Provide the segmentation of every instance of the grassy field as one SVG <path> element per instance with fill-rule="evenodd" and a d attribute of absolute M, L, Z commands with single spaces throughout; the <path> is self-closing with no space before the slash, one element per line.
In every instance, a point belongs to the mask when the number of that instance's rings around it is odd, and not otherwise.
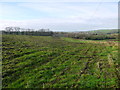
<path fill-rule="evenodd" d="M 68 38 L 62 38 L 46 36 L 35 36 L 15 35 L 3 35 L 3 42 L 2 40 L 3 48 L 2 46 L 3 52 L 2 51 L 3 57 L 2 61 L 3 79 L 3 88 L 65 88 L 116 88 L 120 88 L 120 65 L 119 67 L 120 62 L 118 59 L 118 43 L 115 41 L 105 41 L 79 40 Z"/>

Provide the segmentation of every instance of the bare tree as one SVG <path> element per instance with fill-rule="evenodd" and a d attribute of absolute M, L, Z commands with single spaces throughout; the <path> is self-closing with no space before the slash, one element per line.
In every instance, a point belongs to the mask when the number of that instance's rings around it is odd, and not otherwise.
<path fill-rule="evenodd" d="M 6 27 L 5 29 L 8 33 L 9 35 L 10 33 L 11 32 L 13 31 L 13 27 Z"/>
<path fill-rule="evenodd" d="M 14 27 L 14 30 L 18 32 L 20 31 L 20 27 Z"/>

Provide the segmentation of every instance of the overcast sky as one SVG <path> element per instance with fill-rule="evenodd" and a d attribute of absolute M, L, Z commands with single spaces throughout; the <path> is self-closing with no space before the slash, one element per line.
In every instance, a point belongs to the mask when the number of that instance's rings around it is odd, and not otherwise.
<path fill-rule="evenodd" d="M 53 31 L 81 31 L 85 30 L 104 29 L 111 29 L 118 28 L 118 0 L 104 0 L 104 3 L 103 0 L 93 0 L 87 0 L 83 1 L 79 0 L 68 0 L 61 1 L 49 0 L 39 0 L 39 2 L 36 0 L 32 0 L 28 2 L 28 0 L 20 1 L 15 2 L 15 0 L 11 0 L 11 2 L 8 0 L 1 0 L 0 3 L 0 29 L 3 29 L 8 26 L 18 26 L 24 28 L 30 28 L 37 29 L 44 28 L 48 28 Z"/>

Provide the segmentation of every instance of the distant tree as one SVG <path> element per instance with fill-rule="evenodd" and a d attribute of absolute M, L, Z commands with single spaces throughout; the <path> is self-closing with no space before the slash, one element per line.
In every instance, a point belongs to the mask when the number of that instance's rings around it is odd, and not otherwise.
<path fill-rule="evenodd" d="M 6 27 L 5 30 L 6 30 L 6 34 L 12 34 L 10 33 L 14 30 L 13 27 Z"/>
<path fill-rule="evenodd" d="M 20 31 L 20 27 L 14 27 L 14 30 L 18 32 Z"/>
<path fill-rule="evenodd" d="M 5 30 L 9 32 L 12 31 L 13 31 L 13 27 L 6 27 Z"/>

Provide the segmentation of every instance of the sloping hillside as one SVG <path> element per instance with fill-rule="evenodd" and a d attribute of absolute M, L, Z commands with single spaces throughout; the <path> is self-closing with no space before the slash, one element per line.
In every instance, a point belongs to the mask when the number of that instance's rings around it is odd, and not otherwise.
<path fill-rule="evenodd" d="M 114 29 L 110 30 L 99 30 L 87 31 L 88 33 L 97 34 L 109 34 L 118 33 L 118 29 Z"/>

